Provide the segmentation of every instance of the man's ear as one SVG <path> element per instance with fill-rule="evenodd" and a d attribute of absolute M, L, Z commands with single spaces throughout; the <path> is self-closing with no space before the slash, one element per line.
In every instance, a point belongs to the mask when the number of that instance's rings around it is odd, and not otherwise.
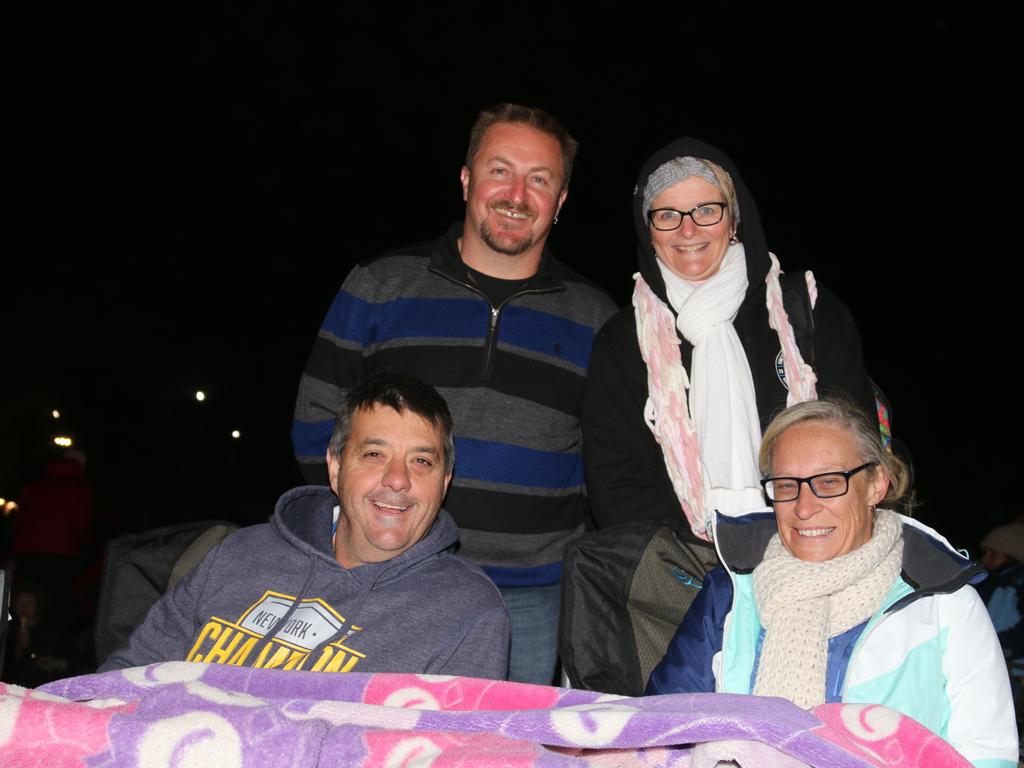
<path fill-rule="evenodd" d="M 468 187 L 470 179 L 470 171 L 468 167 L 464 165 L 461 170 L 460 175 L 460 180 L 463 191 L 463 200 L 468 202 Z"/>
<path fill-rule="evenodd" d="M 568 192 L 568 188 L 566 188 L 561 191 L 559 195 L 558 202 L 555 213 L 555 218 L 559 215 L 561 209 L 564 203 L 567 198 Z"/>
<path fill-rule="evenodd" d="M 332 490 L 338 494 L 337 479 L 340 469 L 340 461 L 329 449 L 326 454 L 326 459 L 328 472 L 329 484 Z"/>

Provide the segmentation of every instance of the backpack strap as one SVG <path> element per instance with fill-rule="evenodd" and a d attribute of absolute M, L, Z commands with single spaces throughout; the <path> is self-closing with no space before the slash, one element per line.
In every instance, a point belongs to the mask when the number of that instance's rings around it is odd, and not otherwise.
<path fill-rule="evenodd" d="M 804 361 L 813 368 L 815 364 L 814 341 L 814 324 L 813 311 L 804 273 L 783 273 L 779 276 L 783 299 L 783 305 L 789 319 L 799 351 Z"/>

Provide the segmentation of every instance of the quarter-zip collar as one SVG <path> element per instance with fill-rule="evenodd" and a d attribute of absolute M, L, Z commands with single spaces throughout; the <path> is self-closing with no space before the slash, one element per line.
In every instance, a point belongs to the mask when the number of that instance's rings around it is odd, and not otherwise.
<path fill-rule="evenodd" d="M 431 261 L 430 270 L 451 280 L 479 292 L 478 288 L 473 285 L 459 251 L 458 242 L 463 232 L 463 222 L 455 222 L 449 228 L 446 233 L 433 244 L 431 251 Z M 565 290 L 565 286 L 556 273 L 554 259 L 549 248 L 545 245 L 537 272 L 527 280 L 523 291 L 516 294 Z"/>

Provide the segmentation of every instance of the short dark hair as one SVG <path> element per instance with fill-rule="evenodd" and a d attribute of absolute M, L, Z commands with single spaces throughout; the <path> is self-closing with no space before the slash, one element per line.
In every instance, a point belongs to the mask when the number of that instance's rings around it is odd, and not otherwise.
<path fill-rule="evenodd" d="M 368 411 L 377 405 L 388 406 L 400 414 L 407 410 L 420 416 L 442 431 L 445 467 L 446 473 L 451 473 L 455 457 L 453 422 L 447 403 L 433 387 L 411 376 L 386 371 L 370 375 L 347 393 L 346 404 L 337 415 L 333 432 L 328 445 L 328 451 L 337 458 L 341 458 L 351 432 L 352 415 L 358 410 Z"/>
<path fill-rule="evenodd" d="M 555 117 L 539 108 L 503 102 L 480 112 L 470 131 L 466 160 L 466 167 L 471 168 L 485 133 L 493 125 L 500 123 L 507 123 L 525 125 L 551 136 L 557 140 L 561 150 L 563 169 L 562 189 L 567 189 L 578 147 L 578 143 Z"/>

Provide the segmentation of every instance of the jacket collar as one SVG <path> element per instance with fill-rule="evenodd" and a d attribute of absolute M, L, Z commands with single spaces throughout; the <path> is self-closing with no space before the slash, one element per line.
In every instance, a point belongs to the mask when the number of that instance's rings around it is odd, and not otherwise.
<path fill-rule="evenodd" d="M 903 525 L 904 550 L 903 554 L 902 577 L 914 590 L 914 594 L 904 597 L 889 609 L 896 610 L 914 599 L 931 594 L 951 593 L 968 584 L 980 583 L 987 575 L 986 571 L 952 546 L 940 533 L 916 520 L 900 515 Z M 777 531 L 774 514 L 768 510 L 737 517 L 728 517 L 718 514 L 715 523 L 715 540 L 719 555 L 725 568 L 735 574 L 751 573 L 762 560 L 769 541 Z"/>
<path fill-rule="evenodd" d="M 460 221 L 452 224 L 443 236 L 437 239 L 432 245 L 430 267 L 432 271 L 460 284 L 472 285 L 466 266 L 462 260 L 458 245 L 458 241 L 462 234 L 464 224 Z M 533 291 L 564 290 L 565 286 L 558 273 L 557 264 L 546 243 L 537 273 L 528 280 L 525 290 Z"/>

